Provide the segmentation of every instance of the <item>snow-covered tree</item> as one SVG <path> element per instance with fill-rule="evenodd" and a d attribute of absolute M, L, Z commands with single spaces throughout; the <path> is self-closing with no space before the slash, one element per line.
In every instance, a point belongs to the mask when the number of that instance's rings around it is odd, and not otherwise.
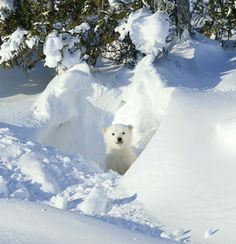
<path fill-rule="evenodd" d="M 46 64 L 61 70 L 66 68 L 64 58 L 73 57 L 71 64 L 74 64 L 77 56 L 77 63 L 82 59 L 86 59 L 88 63 L 94 65 L 99 57 L 104 56 L 113 60 L 117 63 L 124 63 L 129 64 L 130 60 L 134 60 L 136 53 L 133 45 L 128 37 L 121 42 L 118 39 L 118 34 L 115 30 L 120 20 L 126 17 L 132 12 L 143 6 L 142 1 L 138 1 L 127 3 L 121 1 L 115 2 L 104 0 L 88 0 L 84 1 L 80 0 L 52 0 L 48 1 L 44 0 L 19 0 L 14 2 L 14 7 L 11 9 L 4 7 L 0 10 L 4 13 L 4 18 L 0 23 L 0 28 L 2 43 L 0 50 L 0 64 L 7 66 L 12 66 L 16 65 L 21 66 L 27 69 L 32 68 L 37 61 L 46 59 Z M 47 44 L 53 40 L 60 46 L 54 47 L 56 53 L 48 52 Z M 13 43 L 16 41 L 18 45 L 14 45 L 14 49 L 8 48 L 6 53 L 5 47 L 11 42 Z M 46 55 L 57 57 L 58 62 L 53 64 L 47 61 L 52 59 Z M 25 33 L 15 41 L 16 33 Z"/>
<path fill-rule="evenodd" d="M 229 39 L 236 30 L 236 5 L 234 0 L 210 0 L 206 1 L 202 0 L 194 0 L 192 3 L 193 8 L 192 13 L 192 25 L 199 31 L 207 36 L 220 40 L 225 39 Z"/>
<path fill-rule="evenodd" d="M 152 26 L 152 30 L 157 39 L 152 41 L 154 46 L 155 55 L 161 52 L 161 45 L 164 49 L 163 40 L 166 38 L 171 41 L 170 35 L 160 33 L 163 28 L 159 26 L 166 22 L 161 19 L 168 19 L 168 28 L 173 30 L 180 38 L 185 29 L 190 30 L 190 13 L 189 0 L 74 0 L 3 0 L 0 6 L 0 64 L 11 67 L 17 65 L 26 69 L 32 68 L 38 60 L 43 60 L 47 66 L 55 68 L 60 72 L 85 59 L 91 65 L 95 65 L 99 59 L 103 57 L 111 60 L 116 64 L 125 64 L 131 67 L 135 62 L 139 53 L 143 55 L 147 55 L 147 49 L 140 46 L 133 34 L 137 32 L 135 25 L 138 23 L 130 21 L 138 10 L 144 22 L 147 21 L 150 14 L 149 5 L 154 15 L 153 22 L 158 23 L 157 27 Z M 209 2 L 201 0 L 192 0 L 192 19 L 193 26 L 210 37 L 213 33 L 217 39 L 221 39 L 226 33 L 229 37 L 235 27 L 235 8 L 233 0 L 209 0 Z M 151 45 L 145 32 L 140 31 L 140 37 L 143 41 L 147 39 L 147 43 Z M 158 11 L 164 13 L 159 15 L 154 13 Z M 124 32 L 120 29 L 124 28 L 129 31 Z M 139 11 L 142 7 L 146 12 Z M 132 28 L 131 23 L 135 23 Z"/>

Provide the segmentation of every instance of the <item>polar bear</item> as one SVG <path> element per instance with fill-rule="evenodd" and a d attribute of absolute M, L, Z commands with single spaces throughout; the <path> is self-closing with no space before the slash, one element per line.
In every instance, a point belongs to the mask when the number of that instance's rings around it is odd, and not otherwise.
<path fill-rule="evenodd" d="M 131 148 L 132 134 L 133 127 L 130 125 L 118 124 L 114 124 L 107 128 L 104 128 L 103 131 L 104 139 L 106 147 L 105 164 L 105 168 L 106 170 L 111 169 L 122 175 L 126 172 L 135 160 L 136 158 L 135 154 Z"/>

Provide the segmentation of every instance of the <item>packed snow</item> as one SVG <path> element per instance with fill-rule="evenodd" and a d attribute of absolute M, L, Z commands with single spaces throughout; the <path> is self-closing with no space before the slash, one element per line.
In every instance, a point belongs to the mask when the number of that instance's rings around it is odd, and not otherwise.
<path fill-rule="evenodd" d="M 169 20 L 161 12 L 151 15 L 149 11 L 142 9 L 129 17 L 117 30 L 123 39 L 129 32 L 132 42 L 147 56 L 141 57 L 133 71 L 121 66 L 99 72 L 90 70 L 89 66 L 80 59 L 80 53 L 70 51 L 76 40 L 72 36 L 55 33 L 50 34 L 44 47 L 47 67 L 61 67 L 61 72 L 52 79 L 52 73 L 41 65 L 37 67 L 33 78 L 25 76 L 17 69 L 12 70 L 12 76 L 8 76 L 7 70 L 1 69 L 0 118 L 0 192 L 1 202 L 0 240 L 4 243 L 60 243 L 97 242 L 103 243 L 111 240 L 115 243 L 172 243 L 176 241 L 188 243 L 236 243 L 234 228 L 236 222 L 235 197 L 235 179 L 234 175 L 236 154 L 234 148 L 236 137 L 236 110 L 234 105 L 236 101 L 235 84 L 236 66 L 235 51 L 226 51 L 216 42 L 196 34 L 192 40 L 186 36 L 174 46 L 168 56 L 157 60 L 153 57 L 166 46 L 166 38 L 169 33 Z M 133 124 L 134 129 L 132 146 L 138 158 L 125 175 L 121 176 L 112 171 L 104 172 L 103 168 L 105 152 L 102 129 L 113 123 Z M 158 25 L 152 37 L 145 29 Z M 89 27 L 85 25 L 78 27 L 76 31 L 85 31 Z M 42 74 L 43 83 L 37 79 Z M 17 41 L 12 47 L 17 48 Z M 9 84 L 4 83 L 9 77 Z M 21 38 L 21 31 L 17 37 Z M 116 5 L 115 1 L 109 3 Z"/>

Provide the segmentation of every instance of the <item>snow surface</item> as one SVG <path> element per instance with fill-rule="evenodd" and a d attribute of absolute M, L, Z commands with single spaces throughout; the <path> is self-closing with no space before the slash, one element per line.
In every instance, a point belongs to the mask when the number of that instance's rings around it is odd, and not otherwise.
<path fill-rule="evenodd" d="M 140 60 L 133 71 L 123 68 L 101 72 L 91 72 L 86 64 L 82 62 L 75 65 L 63 73 L 56 76 L 40 94 L 27 95 L 17 95 L 17 90 L 9 93 L 9 86 L 5 85 L 6 92 L 2 91 L 0 115 L 0 146 L 3 150 L 0 156 L 0 189 L 2 198 L 27 199 L 62 209 L 76 211 L 124 228 L 144 233 L 155 238 L 155 243 L 161 242 L 160 236 L 171 240 L 199 243 L 236 243 L 236 237 L 233 231 L 236 223 L 234 165 L 236 157 L 234 147 L 236 137 L 235 82 L 235 51 L 225 51 L 215 42 L 196 34 L 195 40 L 184 40 L 176 44 L 168 56 L 155 61 L 152 54 L 148 55 Z M 102 135 L 102 128 L 113 123 L 133 124 L 134 128 L 134 139 L 132 145 L 139 157 L 123 178 L 112 171 L 104 173 L 102 169 L 105 150 Z M 1 222 L 5 229 L 0 236 L 5 241 L 21 239 L 26 236 L 25 242 L 34 240 L 25 227 L 15 226 L 7 216 Z M 49 229 L 58 226 L 59 233 L 63 233 L 63 219 L 69 214 L 50 208 L 61 221 L 47 223 Z M 18 202 L 13 207 L 9 201 L 2 200 L 7 208 L 17 208 L 22 203 Z M 32 213 L 36 219 L 41 216 L 36 212 L 38 207 L 32 203 Z M 123 236 L 124 231 L 119 233 L 123 238 L 129 238 L 129 234 Z M 45 86 L 40 87 L 34 89 L 36 94 Z M 101 233 L 98 238 L 106 238 Z M 23 224 L 33 223 L 27 220 Z M 12 96 L 3 96 L 8 93 Z M 144 239 L 143 243 L 149 243 Z"/>
<path fill-rule="evenodd" d="M 231 55 L 235 56 L 235 53 L 227 53 L 214 43 L 203 38 L 201 43 L 191 41 L 180 45 L 171 53 L 169 62 L 162 60 L 157 68 L 170 85 L 176 84 L 179 79 L 179 85 L 187 87 L 177 88 L 173 91 L 160 126 L 148 145 L 132 167 L 122 179 L 117 190 L 122 192 L 126 191 L 130 194 L 137 194 L 139 200 L 150 215 L 161 220 L 167 233 L 176 229 L 189 232 L 188 235 L 194 243 L 235 243 L 234 229 L 236 218 L 234 207 L 236 199 L 234 195 L 235 189 L 235 173 L 236 110 L 234 105 L 236 101 L 235 85 L 235 62 Z M 204 90 L 212 86 L 217 88 L 209 90 Z M 171 73 L 167 71 L 166 67 L 171 68 Z M 194 82 L 197 77 L 199 82 Z M 188 63 L 183 59 L 189 59 Z M 180 58 L 180 51 L 183 53 Z M 198 89 L 188 89 L 193 87 Z M 166 232 L 162 236 L 166 236 Z"/>
<path fill-rule="evenodd" d="M 163 220 L 163 224 L 170 230 L 172 228 L 181 228 L 185 230 L 191 230 L 192 239 L 199 243 L 204 243 L 204 232 L 211 228 L 220 229 L 211 239 L 211 243 L 221 243 L 227 240 L 227 243 L 235 243 L 234 229 L 236 218 L 234 208 L 236 200 L 233 194 L 236 190 L 235 181 L 235 162 L 236 154 L 235 150 L 236 130 L 236 110 L 233 105 L 236 101 L 236 93 L 206 92 L 202 92 L 176 89 L 171 99 L 164 119 L 158 131 L 154 136 L 146 149 L 136 162 L 130 171 L 126 174 L 121 183 L 129 193 L 138 193 L 138 201 L 142 202 L 151 215 Z"/>
<path fill-rule="evenodd" d="M 112 243 L 128 243 L 126 244 L 135 243 L 157 243 L 156 239 L 137 233 L 128 231 L 113 225 L 108 224 L 90 217 L 82 216 L 77 213 L 71 213 L 40 204 L 35 204 L 24 201 L 17 201 L 1 199 L 0 202 L 1 207 L 0 210 L 1 217 L 0 224 L 0 243 L 43 243 L 47 244 L 52 243 Z M 167 243 L 167 242 L 159 239 L 158 243 Z"/>
<path fill-rule="evenodd" d="M 128 229 L 123 231 L 120 238 L 116 237 L 115 231 L 116 227 L 106 227 L 101 223 L 98 228 L 106 228 L 107 232 L 101 232 L 98 237 L 91 236 L 82 229 L 83 234 L 82 236 L 76 227 L 68 229 L 66 214 L 62 211 L 55 214 L 59 219 L 57 224 L 57 219 L 49 220 L 52 218 L 45 213 L 48 218 L 41 220 L 39 214 L 30 211 L 28 216 L 25 209 L 37 208 L 33 204 L 4 201 L 1 202 L 1 211 L 5 213 L 7 221 L 3 218 L 0 224 L 0 240 L 5 241 L 25 243 L 33 242 L 39 238 L 39 243 L 54 243 L 61 238 L 61 235 L 70 236 L 68 240 L 71 240 L 73 244 L 76 239 L 82 240 L 85 238 L 90 241 L 97 237 L 98 243 L 111 238 L 113 244 L 122 240 L 126 243 L 132 243 L 139 240 L 149 243 L 167 243 L 159 238 L 162 232 L 160 229 L 160 224 L 150 218 L 136 201 L 136 195 L 123 198 L 118 198 L 111 192 L 119 179 L 118 175 L 112 172 L 105 173 L 99 168 L 97 164 L 85 159 L 80 154 L 63 154 L 54 148 L 45 146 L 24 138 L 19 127 L 10 125 L 11 129 L 5 128 L 8 124 L 1 124 L 0 135 L 1 162 L 0 169 L 0 198 L 25 200 L 39 202 L 61 209 L 68 210 L 75 210 L 80 213 L 92 216 L 104 221 Z M 36 229 L 32 228 L 32 221 L 37 221 L 38 217 L 43 226 L 37 225 Z M 95 219 L 86 225 L 81 228 L 89 229 L 94 225 Z M 77 215 L 67 221 L 73 222 L 74 217 L 84 219 Z M 24 224 L 15 221 L 15 218 L 23 221 Z M 45 206 L 40 209 L 45 211 L 49 208 Z M 9 210 L 4 208 L 4 203 L 8 206 Z M 146 237 L 137 233 L 137 231 L 146 235 Z M 62 238 L 60 243 L 64 243 L 65 238 Z M 56 235 L 58 229 L 61 234 Z M 54 229 L 53 236 L 50 229 Z M 135 231 L 129 234 L 128 230 Z M 108 229 L 111 228 L 110 236 Z M 23 209 L 20 207 L 23 203 Z M 133 237 L 133 241 L 129 238 Z M 114 236 L 114 241 L 111 237 Z"/>

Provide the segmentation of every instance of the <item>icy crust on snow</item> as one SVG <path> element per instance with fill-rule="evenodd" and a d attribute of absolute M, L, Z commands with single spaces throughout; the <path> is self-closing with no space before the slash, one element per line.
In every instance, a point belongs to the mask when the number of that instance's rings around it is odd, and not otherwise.
<path fill-rule="evenodd" d="M 235 210 L 236 198 L 233 193 L 236 191 L 235 170 L 236 153 L 235 149 L 236 133 L 236 110 L 234 105 L 236 101 L 236 92 L 217 92 L 213 91 L 203 92 L 186 89 L 177 89 L 173 93 L 164 118 L 157 133 L 153 137 L 151 141 L 132 167 L 122 179 L 119 187 L 126 190 L 131 194 L 137 193 L 138 199 L 152 216 L 160 219 L 165 226 L 166 231 L 180 228 L 184 230 L 191 230 L 190 234 L 192 242 L 201 243 L 226 243 L 233 244 L 236 240 L 234 228 L 236 221 L 236 214 Z"/>
<path fill-rule="evenodd" d="M 0 196 L 3 197 L 15 198 L 31 200 L 48 200 L 54 195 L 64 190 L 68 187 L 75 184 L 83 184 L 86 179 L 93 178 L 95 174 L 101 173 L 101 170 L 93 163 L 86 160 L 78 154 L 73 156 L 71 155 L 64 155 L 54 148 L 50 147 L 47 147 L 15 135 L 14 133 L 7 128 L 0 128 L 0 146 L 1 152 L 0 159 L 1 163 L 0 168 L 1 175 L 0 182 Z"/>
<path fill-rule="evenodd" d="M 147 55 L 149 54 L 158 55 L 161 50 L 166 46 L 166 39 L 169 34 L 170 22 L 168 15 L 164 12 L 158 11 L 152 15 L 151 11 L 143 7 L 142 9 L 130 14 L 127 21 L 122 21 L 116 30 L 120 35 L 120 40 L 124 40 L 125 37 L 129 34 L 131 40 L 136 47 L 136 49 Z"/>

